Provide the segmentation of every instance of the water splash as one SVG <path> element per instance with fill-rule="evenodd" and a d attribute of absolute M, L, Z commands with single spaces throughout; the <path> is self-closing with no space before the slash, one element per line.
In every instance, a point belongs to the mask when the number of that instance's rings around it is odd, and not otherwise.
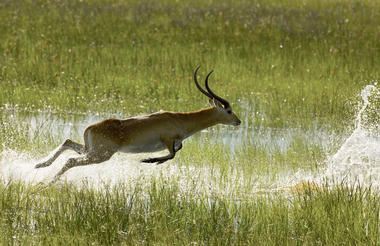
<path fill-rule="evenodd" d="M 351 135 L 345 140 L 336 153 L 332 155 L 325 161 L 326 167 L 315 171 L 303 170 L 293 173 L 290 171 L 279 174 L 278 179 L 272 187 L 265 190 L 270 192 L 283 191 L 293 191 L 301 188 L 305 185 L 319 186 L 327 183 L 329 185 L 342 184 L 354 187 L 359 186 L 371 187 L 373 189 L 380 189 L 380 92 L 377 86 L 377 82 L 372 85 L 367 85 L 361 92 L 361 96 L 363 103 L 357 114 L 355 121 L 355 128 Z"/>
<path fill-rule="evenodd" d="M 327 162 L 328 163 L 325 176 L 328 181 L 343 182 L 350 184 L 370 185 L 373 187 L 380 187 L 380 142 L 379 123 L 376 119 L 370 120 L 372 115 L 377 114 L 380 110 L 379 105 L 375 103 L 380 97 L 380 92 L 378 88 L 377 90 L 376 85 L 368 85 L 362 90 L 361 95 L 363 102 L 363 104 L 356 118 L 356 125 L 355 129 L 351 135 L 340 148 Z"/>
<path fill-rule="evenodd" d="M 241 193 L 243 182 L 238 174 L 234 171 L 230 173 L 230 180 L 220 181 L 221 173 L 217 170 L 212 168 L 206 167 L 201 168 L 192 166 L 187 166 L 172 162 L 168 165 L 143 164 L 139 160 L 148 156 L 121 153 L 117 153 L 108 161 L 98 164 L 73 168 L 66 172 L 56 184 L 58 185 L 67 182 L 78 187 L 91 187 L 100 190 L 109 187 L 122 185 L 123 189 L 129 189 L 132 191 L 136 189 L 149 190 L 153 180 L 169 186 L 175 183 L 180 188 L 182 194 L 190 193 L 194 196 L 205 194 L 211 197 L 216 194 L 226 196 L 235 196 Z M 12 150 L 5 150 L 0 153 L 0 182 L 19 181 L 29 184 L 47 184 L 51 182 L 54 176 L 64 164 L 67 159 L 77 155 L 71 151 L 64 152 L 51 166 L 35 170 L 34 166 L 38 161 L 28 154 L 21 154 Z"/>
<path fill-rule="evenodd" d="M 380 135 L 377 115 L 380 111 L 379 102 L 380 94 L 376 84 L 366 86 L 361 93 L 363 103 L 355 119 L 355 129 L 342 145 L 337 152 L 326 161 L 326 169 L 320 170 L 295 172 L 291 170 L 285 170 L 274 177 L 252 177 L 247 182 L 236 170 L 230 169 L 227 180 L 216 167 L 196 167 L 186 164 L 180 163 L 175 160 L 166 165 L 159 165 L 143 164 L 138 161 L 146 156 L 140 155 L 124 154 L 116 154 L 109 161 L 99 164 L 70 169 L 62 179 L 78 185 L 85 183 L 100 188 L 105 185 L 124 183 L 131 184 L 131 186 L 144 184 L 148 187 L 152 178 L 170 184 L 173 180 L 185 191 L 191 191 L 195 194 L 201 193 L 231 195 L 238 197 L 249 196 L 253 194 L 280 191 L 288 187 L 294 186 L 304 181 L 323 183 L 324 181 L 343 182 L 347 184 L 365 184 L 380 188 Z M 27 183 L 49 183 L 67 159 L 76 155 L 73 151 L 66 151 L 56 160 L 52 166 L 41 169 L 34 169 L 34 165 L 38 162 L 31 154 L 18 152 L 7 149 L 0 152 L 0 180 L 21 180 Z M 262 144 L 268 147 L 268 153 L 272 148 L 286 150 L 289 144 L 283 143 L 282 139 L 291 139 L 300 134 L 310 141 L 324 145 L 331 145 L 329 138 L 331 131 L 322 131 L 317 127 L 307 132 L 295 129 L 288 129 L 281 132 L 270 129 L 262 129 L 254 133 L 248 132 L 247 127 L 239 132 L 237 139 L 248 144 L 261 144 L 256 141 L 266 141 Z M 65 122 L 55 121 L 63 126 L 64 137 L 69 137 L 69 133 L 64 131 L 67 127 Z M 81 132 L 86 124 L 80 124 L 76 132 Z M 229 137 L 227 142 L 234 142 Z M 156 153 L 157 157 L 163 153 Z M 220 139 L 219 135 L 215 138 Z"/>

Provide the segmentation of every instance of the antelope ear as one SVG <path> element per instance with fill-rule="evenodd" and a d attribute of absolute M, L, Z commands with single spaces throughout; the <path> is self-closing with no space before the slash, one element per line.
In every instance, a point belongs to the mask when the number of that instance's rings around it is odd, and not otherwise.
<path fill-rule="evenodd" d="M 219 101 L 214 98 L 213 101 L 214 104 L 217 109 L 221 111 L 224 111 L 224 107 L 223 106 Z"/>
<path fill-rule="evenodd" d="M 209 103 L 211 107 L 216 107 L 215 100 L 213 99 L 209 99 Z"/>

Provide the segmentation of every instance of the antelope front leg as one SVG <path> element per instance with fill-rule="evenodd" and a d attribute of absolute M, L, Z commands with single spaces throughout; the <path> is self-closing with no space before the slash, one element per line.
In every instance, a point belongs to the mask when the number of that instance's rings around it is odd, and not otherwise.
<path fill-rule="evenodd" d="M 179 146 L 176 150 L 175 145 L 175 141 L 171 142 L 173 143 L 167 144 L 169 152 L 171 152 L 167 155 L 162 157 L 152 158 L 145 159 L 141 160 L 141 162 L 148 163 L 154 163 L 161 164 L 165 162 L 174 158 L 176 153 L 177 152 L 182 148 L 182 144 L 181 142 Z"/>

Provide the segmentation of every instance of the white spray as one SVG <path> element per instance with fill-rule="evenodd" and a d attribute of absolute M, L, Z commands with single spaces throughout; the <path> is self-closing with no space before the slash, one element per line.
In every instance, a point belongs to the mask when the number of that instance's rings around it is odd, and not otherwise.
<path fill-rule="evenodd" d="M 351 135 L 340 148 L 328 161 L 328 165 L 326 171 L 326 178 L 328 181 L 332 181 L 340 183 L 343 182 L 347 184 L 354 185 L 358 184 L 363 185 L 370 185 L 373 187 L 380 187 L 380 133 L 377 132 L 378 126 L 368 124 L 365 120 L 370 112 L 365 112 L 371 104 L 370 98 L 378 98 L 380 94 L 379 90 L 373 85 L 368 85 L 362 90 L 361 95 L 364 103 L 357 115 L 356 120 L 356 125 L 355 129 Z M 376 108 L 372 110 L 380 110 L 380 109 Z M 375 122 L 371 124 L 379 124 Z"/>
<path fill-rule="evenodd" d="M 160 165 L 142 164 L 138 161 L 143 157 L 139 155 L 117 154 L 110 160 L 104 163 L 76 168 L 69 170 L 63 179 L 76 184 L 86 183 L 100 188 L 105 184 L 127 183 L 132 185 L 145 183 L 149 186 L 149 180 L 152 176 L 164 182 L 174 180 L 179 184 L 184 191 L 191 189 L 198 192 L 231 194 L 232 193 L 243 193 L 247 191 L 243 187 L 251 186 L 254 193 L 275 191 L 307 181 L 321 183 L 325 181 L 344 182 L 348 184 L 359 184 L 380 187 L 380 135 L 378 126 L 368 126 L 367 111 L 371 106 L 371 99 L 380 97 L 380 93 L 375 84 L 366 86 L 361 93 L 363 104 L 357 115 L 355 129 L 336 153 L 326 161 L 326 168 L 322 170 L 306 172 L 302 171 L 295 173 L 291 171 L 277 175 L 276 183 L 271 177 L 258 179 L 253 177 L 250 185 L 245 183 L 237 172 L 231 172 L 228 180 L 221 188 L 218 179 L 218 170 L 214 168 L 203 168 L 181 165 L 174 160 L 168 165 Z M 0 180 L 20 180 L 27 183 L 48 183 L 68 158 L 76 154 L 70 151 L 66 152 L 60 156 L 52 166 L 40 169 L 33 169 L 37 161 L 29 154 L 5 149 L 0 154 Z M 263 189 L 259 187 L 268 187 Z"/>

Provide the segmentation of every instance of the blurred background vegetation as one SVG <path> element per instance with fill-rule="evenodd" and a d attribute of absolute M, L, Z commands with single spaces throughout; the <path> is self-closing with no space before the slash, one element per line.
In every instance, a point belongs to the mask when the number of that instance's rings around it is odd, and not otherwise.
<path fill-rule="evenodd" d="M 192 80 L 194 69 L 201 64 L 200 76 L 204 77 L 211 69 L 215 70 L 210 83 L 214 90 L 231 101 L 236 110 L 250 125 L 259 126 L 282 127 L 296 126 L 307 127 L 315 123 L 333 125 L 338 128 L 353 123 L 354 114 L 360 100 L 358 96 L 364 85 L 372 83 L 380 78 L 380 5 L 372 1 L 275 1 L 166 1 L 38 1 L 2 0 L 0 6 L 0 107 L 30 111 L 36 110 L 77 113 L 94 112 L 105 114 L 121 113 L 127 116 L 160 110 L 189 111 L 205 106 L 206 100 L 196 89 Z"/>

